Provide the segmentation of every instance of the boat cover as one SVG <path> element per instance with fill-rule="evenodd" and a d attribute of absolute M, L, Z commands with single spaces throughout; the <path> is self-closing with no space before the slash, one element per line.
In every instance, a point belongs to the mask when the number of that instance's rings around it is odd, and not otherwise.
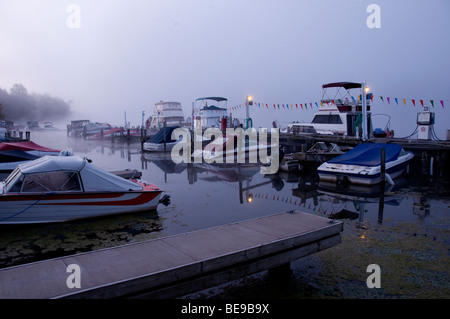
<path fill-rule="evenodd" d="M 164 128 L 160 129 L 154 136 L 150 137 L 147 141 L 147 143 L 153 143 L 160 144 L 164 143 L 164 137 L 165 135 L 166 143 L 175 142 L 178 140 L 172 140 L 171 136 L 173 131 L 180 126 L 172 126 L 170 127 L 166 127 L 164 135 Z"/>
<path fill-rule="evenodd" d="M 17 149 L 24 151 L 33 151 L 54 152 L 59 152 L 59 150 L 51 149 L 37 144 L 31 141 L 24 141 L 20 142 L 4 142 L 0 143 L 0 151 L 5 151 Z"/>
<path fill-rule="evenodd" d="M 381 155 L 381 148 L 385 149 L 385 163 L 396 160 L 402 150 L 401 146 L 397 144 L 379 143 L 364 143 L 360 144 L 351 150 L 343 154 L 328 161 L 328 163 L 333 164 L 353 165 L 368 166 L 377 166 L 381 164 L 380 153 Z"/>
<path fill-rule="evenodd" d="M 19 165 L 19 168 L 23 174 L 30 174 L 60 171 L 78 172 L 82 181 L 85 192 L 96 191 L 119 191 L 142 190 L 142 187 L 138 184 L 105 171 L 97 167 L 90 163 L 84 158 L 76 156 L 50 156 L 46 155 L 38 159 Z"/>

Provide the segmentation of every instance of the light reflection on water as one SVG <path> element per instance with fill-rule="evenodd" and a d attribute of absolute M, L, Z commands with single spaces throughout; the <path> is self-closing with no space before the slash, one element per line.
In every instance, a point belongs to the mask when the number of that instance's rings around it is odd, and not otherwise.
<path fill-rule="evenodd" d="M 448 248 L 449 238 L 450 202 L 448 196 L 448 184 L 427 183 L 418 185 L 406 177 L 396 180 L 396 186 L 385 193 L 382 205 L 377 191 L 371 194 L 364 194 L 365 190 L 341 190 L 319 183 L 316 171 L 308 171 L 301 174 L 290 174 L 283 172 L 268 176 L 260 174 L 258 166 L 227 166 L 174 164 L 169 154 L 141 154 L 139 144 L 86 142 L 67 138 L 64 131 L 49 134 L 40 132 L 32 133 L 32 140 L 44 146 L 72 151 L 75 155 L 89 157 L 94 164 L 106 170 L 137 169 L 142 171 L 142 178 L 156 184 L 172 197 L 169 206 L 159 205 L 156 211 L 50 225 L 2 226 L 0 237 L 0 268 L 17 264 L 98 249 L 206 228 L 295 209 L 309 213 L 330 218 L 339 218 L 345 221 L 342 248 L 349 243 L 358 255 L 370 246 L 372 252 L 380 248 L 379 243 L 395 233 L 395 240 L 408 241 L 407 247 L 415 241 L 431 240 L 439 250 Z M 400 245 L 396 248 L 399 255 L 405 254 L 406 248 Z M 304 276 L 304 270 L 299 265 L 297 278 Z M 448 255 L 444 253 L 442 263 L 448 263 Z M 301 289 L 294 292 L 305 298 Z M 444 277 L 445 282 L 449 277 L 447 272 Z M 443 290 L 449 291 L 448 283 Z M 328 294 L 319 290 L 318 294 Z M 383 260 L 378 256 L 379 263 Z"/>

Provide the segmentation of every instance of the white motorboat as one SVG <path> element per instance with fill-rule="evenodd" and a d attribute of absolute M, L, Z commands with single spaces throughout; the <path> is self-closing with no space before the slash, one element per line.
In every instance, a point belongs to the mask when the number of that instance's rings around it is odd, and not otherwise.
<path fill-rule="evenodd" d="M 358 132 L 362 132 L 362 109 L 361 92 L 357 92 L 358 96 L 354 97 L 351 90 L 361 91 L 362 83 L 344 82 L 323 84 L 323 93 L 321 101 L 321 106 L 312 119 L 311 123 L 304 123 L 298 122 L 289 124 L 287 128 L 287 133 L 300 134 L 312 134 L 333 135 L 356 136 Z M 370 111 L 371 94 L 366 95 L 367 110 Z M 370 112 L 368 112 L 368 132 L 372 131 L 372 126 Z M 330 97 L 329 90 L 336 90 L 335 94 Z"/>
<path fill-rule="evenodd" d="M 321 181 L 350 183 L 350 184 L 373 185 L 382 182 L 381 169 L 381 149 L 384 148 L 385 152 L 385 178 L 389 183 L 393 183 L 393 179 L 401 175 L 411 160 L 414 156 L 412 152 L 407 152 L 399 144 L 381 143 L 364 143 L 357 146 L 351 150 L 320 165 L 317 169 L 318 174 Z"/>
<path fill-rule="evenodd" d="M 44 156 L 40 158 L 18 166 L 8 177 L 4 182 L 0 182 L 0 224 L 21 224 L 61 222 L 78 219 L 124 213 L 151 210 L 155 209 L 159 203 L 162 190 L 158 187 L 148 182 L 136 179 L 128 180 L 103 170 L 91 164 L 87 159 L 75 156 Z"/>

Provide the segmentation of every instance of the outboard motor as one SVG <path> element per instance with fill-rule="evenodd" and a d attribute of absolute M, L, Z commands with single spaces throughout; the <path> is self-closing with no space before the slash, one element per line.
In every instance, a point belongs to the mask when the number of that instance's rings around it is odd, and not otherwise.
<path fill-rule="evenodd" d="M 170 203 L 170 195 L 165 194 L 159 201 L 159 203 L 163 204 L 164 206 L 168 206 Z"/>

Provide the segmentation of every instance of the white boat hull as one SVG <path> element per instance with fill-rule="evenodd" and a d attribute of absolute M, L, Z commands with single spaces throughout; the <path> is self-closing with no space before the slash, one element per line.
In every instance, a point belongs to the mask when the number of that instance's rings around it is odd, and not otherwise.
<path fill-rule="evenodd" d="M 325 163 L 318 167 L 317 171 L 321 181 L 332 182 L 336 183 L 341 182 L 360 185 L 364 185 L 368 186 L 378 184 L 381 182 L 381 165 L 373 166 L 345 165 L 343 164 L 331 164 Z M 410 160 L 412 159 L 413 155 L 409 153 L 398 158 L 397 160 L 386 163 L 386 174 L 388 174 L 391 179 L 394 179 L 401 175 L 405 170 Z"/>
<path fill-rule="evenodd" d="M 132 191 L 125 193 L 106 192 L 102 193 L 78 193 L 62 194 L 50 193 L 27 195 L 5 195 L 0 198 L 0 224 L 22 224 L 62 222 L 79 219 L 151 210 L 156 208 L 159 202 L 161 191 Z"/>

